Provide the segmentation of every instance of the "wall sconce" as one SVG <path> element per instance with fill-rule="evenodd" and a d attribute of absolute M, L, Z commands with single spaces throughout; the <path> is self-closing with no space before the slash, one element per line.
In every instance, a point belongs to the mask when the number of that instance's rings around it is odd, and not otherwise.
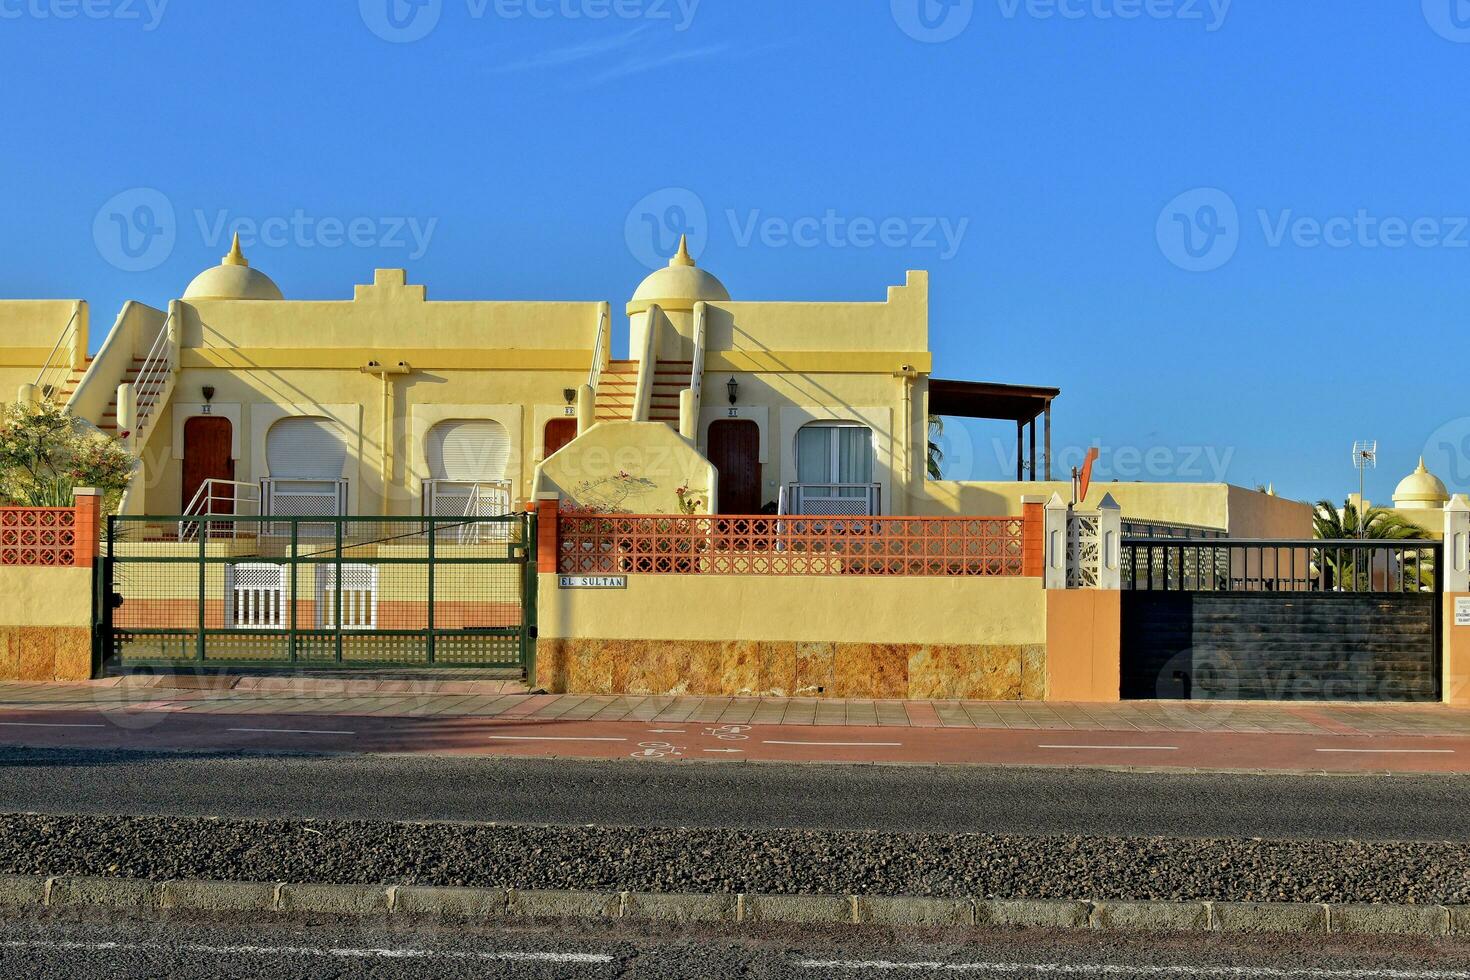
<path fill-rule="evenodd" d="M 562 393 L 565 401 L 568 406 L 574 405 L 577 395 L 577 390 L 573 388 L 565 388 Z"/>
<path fill-rule="evenodd" d="M 208 415 L 212 413 L 212 407 L 211 403 L 215 393 L 215 386 L 205 385 L 201 390 L 205 403 L 202 414 Z"/>
<path fill-rule="evenodd" d="M 735 406 L 738 399 L 739 384 L 733 375 L 726 384 L 730 405 Z"/>

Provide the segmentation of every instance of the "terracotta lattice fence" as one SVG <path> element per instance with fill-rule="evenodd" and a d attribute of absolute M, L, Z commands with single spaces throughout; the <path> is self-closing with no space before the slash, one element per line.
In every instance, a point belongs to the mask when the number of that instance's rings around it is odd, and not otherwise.
<path fill-rule="evenodd" d="M 71 508 L 0 508 L 0 565 L 15 566 L 71 566 L 76 564 L 76 530 L 77 512 Z"/>
<path fill-rule="evenodd" d="M 1019 576 L 1040 574 L 1040 517 L 917 517 L 624 515 L 563 512 L 557 515 L 556 571 L 569 575 L 676 574 L 903 576 Z"/>
<path fill-rule="evenodd" d="M 76 507 L 65 508 L 0 507 L 0 566 L 91 567 L 97 554 L 102 498 L 93 491 L 78 491 Z"/>

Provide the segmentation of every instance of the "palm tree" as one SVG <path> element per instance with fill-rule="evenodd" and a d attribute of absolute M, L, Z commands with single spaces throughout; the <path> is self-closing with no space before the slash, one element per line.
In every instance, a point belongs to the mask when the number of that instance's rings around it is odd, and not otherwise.
<path fill-rule="evenodd" d="M 1314 537 L 1324 540 L 1360 540 L 1408 541 L 1429 540 L 1431 536 L 1425 529 L 1388 509 L 1371 506 L 1360 518 L 1359 507 L 1348 500 L 1340 507 L 1325 499 L 1316 503 L 1313 517 Z M 1371 560 L 1365 567 L 1356 549 L 1331 553 L 1325 548 L 1320 550 L 1319 557 L 1326 567 L 1328 588 L 1358 591 L 1360 575 L 1372 573 Z M 1404 570 L 1403 586 L 1406 591 L 1419 591 L 1434 588 L 1433 552 L 1426 550 L 1405 549 L 1397 553 Z"/>
<path fill-rule="evenodd" d="M 928 416 L 929 438 L 927 445 L 927 470 L 929 478 L 935 480 L 943 479 L 941 466 L 944 454 L 940 446 L 936 440 L 942 437 L 944 430 L 944 423 L 943 418 L 937 415 Z"/>

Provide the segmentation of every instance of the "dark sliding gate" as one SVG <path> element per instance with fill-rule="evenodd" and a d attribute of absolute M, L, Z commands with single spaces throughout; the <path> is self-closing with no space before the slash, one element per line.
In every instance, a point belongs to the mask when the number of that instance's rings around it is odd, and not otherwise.
<path fill-rule="evenodd" d="M 327 667 L 526 667 L 532 655 L 535 632 L 535 523 L 526 513 L 495 517 L 445 518 L 284 517 L 110 517 L 103 566 L 102 654 L 118 665 L 186 665 Z"/>
<path fill-rule="evenodd" d="M 1319 541 L 1273 541 L 1125 538 L 1122 543 L 1122 697 L 1129 698 L 1408 701 L 1439 700 L 1442 596 L 1437 570 L 1442 549 L 1438 542 L 1375 540 Z"/>

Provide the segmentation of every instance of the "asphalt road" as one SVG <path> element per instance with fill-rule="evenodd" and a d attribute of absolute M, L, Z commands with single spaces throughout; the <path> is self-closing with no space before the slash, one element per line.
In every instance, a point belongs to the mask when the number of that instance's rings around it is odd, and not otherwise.
<path fill-rule="evenodd" d="M 273 980 L 288 978 L 535 978 L 677 980 L 743 977 L 789 980 L 920 978 L 966 975 L 1004 980 L 1055 976 L 1149 980 L 1218 976 L 1238 980 L 1470 980 L 1470 947 L 1462 941 L 1272 937 L 1269 942 L 1248 938 L 1129 935 L 1103 937 L 1077 933 L 957 931 L 896 936 L 883 930 L 658 928 L 632 925 L 557 925 L 472 931 L 423 930 L 391 932 L 372 926 L 253 924 L 242 926 L 186 924 L 159 925 L 7 922 L 0 925 L 0 975 L 19 980 L 186 977 Z"/>
<path fill-rule="evenodd" d="M 460 821 L 619 826 L 776 828 L 1295 839 L 1470 840 L 1470 776 L 1353 776 L 1137 773 L 1088 770 L 702 763 L 682 764 L 409 756 L 290 756 L 160 753 L 0 748 L 0 810 L 12 812 L 84 813 Z"/>

